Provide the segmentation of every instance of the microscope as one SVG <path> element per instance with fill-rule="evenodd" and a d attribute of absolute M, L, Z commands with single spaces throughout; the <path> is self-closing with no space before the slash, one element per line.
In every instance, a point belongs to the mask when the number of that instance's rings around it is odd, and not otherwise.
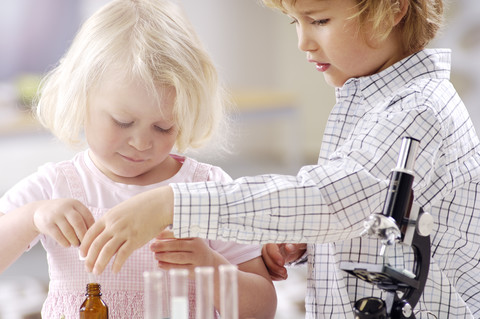
<path fill-rule="evenodd" d="M 388 192 L 382 213 L 373 213 L 365 220 L 362 235 L 372 236 L 381 240 L 382 246 L 379 253 L 384 259 L 384 263 L 378 264 L 341 262 L 339 268 L 364 281 L 371 283 L 386 292 L 386 298 L 368 297 L 357 300 L 354 304 L 355 319 L 415 319 L 414 308 L 418 302 L 423 292 L 429 271 L 430 259 L 430 234 L 433 228 L 433 217 L 413 201 L 413 193 L 412 186 L 414 178 L 413 168 L 419 141 L 406 136 L 403 140 L 396 168 L 392 170 Z M 413 269 L 398 269 L 388 263 L 388 250 L 397 244 L 406 245 L 412 247 L 414 258 Z"/>

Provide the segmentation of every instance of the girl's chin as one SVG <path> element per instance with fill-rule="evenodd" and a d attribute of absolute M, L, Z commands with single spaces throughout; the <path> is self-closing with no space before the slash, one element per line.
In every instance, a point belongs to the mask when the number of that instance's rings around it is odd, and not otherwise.
<path fill-rule="evenodd" d="M 134 183 L 139 179 L 144 179 L 146 173 L 147 175 L 148 171 L 130 170 L 116 170 L 107 175 L 109 178 L 116 182 L 119 182 L 127 184 Z"/>

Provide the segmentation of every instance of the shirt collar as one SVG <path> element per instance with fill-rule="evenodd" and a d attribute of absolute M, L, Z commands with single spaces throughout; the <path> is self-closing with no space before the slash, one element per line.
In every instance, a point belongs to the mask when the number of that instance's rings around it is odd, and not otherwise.
<path fill-rule="evenodd" d="M 401 87 L 404 87 L 406 83 L 423 78 L 449 79 L 450 75 L 451 49 L 425 49 L 407 57 L 384 70 L 378 73 L 368 76 L 357 78 L 353 78 L 346 81 L 343 87 L 336 89 L 336 96 L 338 101 L 348 96 L 355 91 L 360 93 L 368 103 L 372 105 L 390 95 Z"/>

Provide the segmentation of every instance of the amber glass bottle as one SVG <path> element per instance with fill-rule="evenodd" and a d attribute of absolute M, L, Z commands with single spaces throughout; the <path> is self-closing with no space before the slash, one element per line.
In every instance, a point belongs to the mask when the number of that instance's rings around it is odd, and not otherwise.
<path fill-rule="evenodd" d="M 100 284 L 96 283 L 88 283 L 86 289 L 86 298 L 80 308 L 79 313 L 79 319 L 108 319 L 108 308 L 104 301 L 101 298 L 101 288 Z"/>

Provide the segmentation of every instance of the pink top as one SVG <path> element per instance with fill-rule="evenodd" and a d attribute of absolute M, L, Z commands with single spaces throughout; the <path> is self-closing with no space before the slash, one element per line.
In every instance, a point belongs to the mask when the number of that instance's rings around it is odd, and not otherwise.
<path fill-rule="evenodd" d="M 113 182 L 96 167 L 88 155 L 88 151 L 82 151 L 71 160 L 58 163 L 49 163 L 40 167 L 37 172 L 22 180 L 0 199 L 0 212 L 7 213 L 30 202 L 47 199 L 70 198 L 78 199 L 88 207 L 97 220 L 110 208 L 130 197 L 153 188 L 175 182 L 230 181 L 231 179 L 221 168 L 201 163 L 189 158 L 172 155 L 176 160 L 184 163 L 175 176 L 159 183 L 146 186 L 130 185 Z M 62 314 L 67 318 L 78 318 L 78 311 L 85 297 L 85 287 L 89 280 L 82 261 L 80 261 L 77 248 L 64 248 L 47 236 L 41 235 L 31 243 L 30 248 L 40 240 L 47 252 L 50 280 L 48 295 L 42 310 L 42 318 L 60 318 Z M 110 318 L 143 318 L 143 272 L 158 269 L 153 253 L 149 250 L 149 243 L 131 255 L 119 273 L 114 275 L 109 265 L 103 273 L 94 279 L 102 286 L 102 297 L 108 306 Z M 233 265 L 245 262 L 261 255 L 261 246 L 256 246 L 209 240 L 208 243 L 210 247 L 221 254 Z M 191 302 L 195 298 L 190 296 Z"/>

